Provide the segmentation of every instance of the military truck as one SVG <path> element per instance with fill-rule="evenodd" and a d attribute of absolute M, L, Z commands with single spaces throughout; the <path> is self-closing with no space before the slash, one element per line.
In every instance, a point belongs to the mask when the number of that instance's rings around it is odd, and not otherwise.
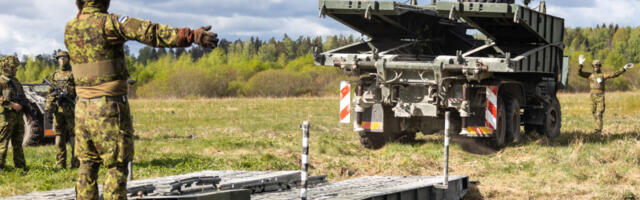
<path fill-rule="evenodd" d="M 52 116 L 45 111 L 45 102 L 49 86 L 45 84 L 29 83 L 22 85 L 28 100 L 31 103 L 32 113 L 27 113 L 23 116 L 25 128 L 25 132 L 22 145 L 24 146 L 48 143 L 54 142 L 55 137 L 55 133 L 53 129 L 53 121 Z M 30 120 L 27 116 L 31 116 Z"/>
<path fill-rule="evenodd" d="M 568 57 L 564 56 L 564 19 L 546 14 L 544 0 L 538 11 L 527 6 L 515 4 L 513 0 L 485 0 L 433 1 L 428 5 L 418 5 L 415 0 L 408 4 L 391 1 L 355 0 L 319 0 L 320 15 L 329 17 L 363 34 L 364 39 L 360 42 L 314 55 L 317 65 L 335 66 L 356 77 L 353 104 L 353 125 L 364 147 L 374 149 L 380 148 L 390 141 L 414 138 L 417 132 L 432 134 L 440 132 L 444 129 L 444 111 L 452 111 L 451 130 L 462 136 L 482 138 L 496 148 L 519 139 L 522 125 L 527 132 L 536 131 L 549 137 L 555 137 L 560 134 L 561 122 L 561 108 L 555 93 L 567 85 L 568 69 Z"/>

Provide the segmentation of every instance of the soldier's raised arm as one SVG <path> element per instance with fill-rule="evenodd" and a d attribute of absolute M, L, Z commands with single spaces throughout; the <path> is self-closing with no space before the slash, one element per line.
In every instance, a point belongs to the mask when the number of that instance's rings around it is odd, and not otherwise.
<path fill-rule="evenodd" d="M 123 42 L 129 40 L 135 40 L 148 45 L 156 47 L 187 47 L 194 43 L 206 48 L 216 48 L 218 41 L 217 34 L 210 32 L 211 26 L 208 26 L 193 30 L 189 28 L 175 28 L 168 25 L 159 24 L 137 18 L 130 17 L 111 14 L 111 16 L 105 23 L 105 27 L 108 34 L 113 36 L 112 40 L 118 40 Z"/>
<path fill-rule="evenodd" d="M 585 72 L 583 70 L 583 66 L 585 65 L 583 65 L 586 60 L 583 55 L 580 55 L 579 58 L 579 68 L 578 72 L 580 77 L 587 78 L 591 75 L 591 73 Z"/>
<path fill-rule="evenodd" d="M 606 73 L 603 78 L 606 80 L 606 79 L 610 79 L 618 77 L 624 73 L 629 69 L 633 67 L 633 64 L 626 64 L 623 68 L 615 72 L 611 73 Z"/>

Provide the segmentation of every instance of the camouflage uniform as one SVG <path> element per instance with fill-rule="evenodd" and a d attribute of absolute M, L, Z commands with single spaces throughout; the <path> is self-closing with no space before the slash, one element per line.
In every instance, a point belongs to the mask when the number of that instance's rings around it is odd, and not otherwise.
<path fill-rule="evenodd" d="M 45 109 L 54 116 L 55 122 L 55 132 L 56 134 L 55 141 L 58 152 L 56 156 L 57 165 L 61 168 L 66 168 L 67 149 L 66 146 L 68 140 L 71 145 L 71 168 L 77 168 L 79 165 L 79 161 L 76 157 L 73 151 L 74 147 L 74 133 L 75 123 L 74 110 L 75 104 L 67 99 L 56 95 L 66 95 L 69 99 L 73 100 L 76 98 L 74 81 L 70 66 L 67 62 L 66 66 L 61 66 L 61 70 L 55 72 L 51 75 L 49 77 L 53 84 L 67 93 L 53 95 L 57 93 L 53 87 L 49 88 Z M 68 58 L 68 52 L 59 52 L 58 58 L 65 56 Z"/>
<path fill-rule="evenodd" d="M 0 66 L 4 72 L 0 78 L 0 89 L 2 92 L 0 99 L 1 104 L 0 109 L 1 114 L 0 117 L 0 168 L 4 168 L 9 143 L 10 141 L 13 149 L 13 160 L 16 168 L 21 168 L 26 170 L 26 165 L 22 145 L 24 134 L 24 129 L 23 112 L 14 110 L 9 106 L 13 103 L 18 103 L 17 99 L 21 98 L 26 99 L 21 83 L 11 73 L 7 74 L 5 70 L 12 70 L 15 74 L 15 69 L 19 63 L 18 59 L 13 56 L 8 56 L 0 60 Z"/>
<path fill-rule="evenodd" d="M 580 65 L 579 72 L 579 76 L 583 77 L 588 79 L 590 83 L 590 93 L 592 104 L 592 113 L 596 121 L 597 126 L 596 133 L 600 133 L 603 129 L 603 115 L 605 111 L 605 84 L 606 80 L 610 79 L 615 78 L 621 75 L 626 71 L 624 68 L 616 72 L 612 73 L 604 73 L 595 70 L 591 73 L 582 71 L 583 65 Z M 601 65 L 599 60 L 595 60 L 593 63 L 594 66 L 599 66 Z"/>
<path fill-rule="evenodd" d="M 128 73 L 124 61 L 125 56 L 123 46 L 126 41 L 135 40 L 156 47 L 186 47 L 195 42 L 206 47 L 214 47 L 217 43 L 216 35 L 201 29 L 193 31 L 188 28 L 175 28 L 165 25 L 156 24 L 144 20 L 107 13 L 110 0 L 75 0 L 80 11 L 77 17 L 67 23 L 65 30 L 65 44 L 70 53 L 73 74 L 76 85 L 76 92 L 79 98 L 76 107 L 76 145 L 75 152 L 81 162 L 78 174 L 78 179 L 76 187 L 76 198 L 80 200 L 87 199 L 98 199 L 97 177 L 100 164 L 104 164 L 108 169 L 103 189 L 103 196 L 105 200 L 118 199 L 126 199 L 126 187 L 127 163 L 132 161 L 134 153 L 133 130 L 128 102 L 126 97 Z"/>

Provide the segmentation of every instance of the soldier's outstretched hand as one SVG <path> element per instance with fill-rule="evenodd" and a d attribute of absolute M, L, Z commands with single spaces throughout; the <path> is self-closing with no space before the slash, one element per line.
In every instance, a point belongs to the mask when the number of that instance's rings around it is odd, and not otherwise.
<path fill-rule="evenodd" d="M 218 41 L 217 34 L 209 31 L 212 28 L 209 24 L 208 26 L 202 27 L 194 31 L 194 42 L 199 45 L 206 48 L 216 48 L 218 44 Z"/>
<path fill-rule="evenodd" d="M 630 63 L 629 63 L 625 65 L 624 68 L 626 70 L 628 70 L 634 67 L 634 64 Z"/>
<path fill-rule="evenodd" d="M 584 56 L 585 55 L 580 55 L 578 60 L 580 65 L 583 65 L 586 60 Z"/>

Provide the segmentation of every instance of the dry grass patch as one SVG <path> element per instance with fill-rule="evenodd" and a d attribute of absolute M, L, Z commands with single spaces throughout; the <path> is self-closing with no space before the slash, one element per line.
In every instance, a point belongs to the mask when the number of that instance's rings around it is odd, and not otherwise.
<path fill-rule="evenodd" d="M 326 174 L 333 181 L 373 175 L 440 175 L 442 170 L 442 136 L 436 135 L 423 136 L 419 134 L 417 142 L 410 144 L 394 143 L 375 151 L 364 149 L 359 144 L 357 135 L 348 127 L 337 124 L 338 98 L 289 98 L 279 99 L 267 98 L 247 99 L 131 100 L 137 139 L 134 175 L 138 178 L 148 178 L 206 170 L 295 170 L 299 169 L 301 134 L 298 126 L 304 120 L 311 120 L 311 174 Z M 455 137 L 451 152 L 451 169 L 453 174 L 466 174 L 480 183 L 473 187 L 468 199 L 619 199 L 640 194 L 640 105 L 640 93 L 608 93 L 604 136 L 592 135 L 594 127 L 588 94 L 561 94 L 560 99 L 563 109 L 563 127 L 561 137 L 550 139 L 535 134 L 525 136 L 520 143 L 511 145 L 497 152 L 472 139 Z M 3 173 L 0 182 L 0 197 L 36 191 L 72 187 L 76 172 L 72 170 L 53 170 L 55 151 L 53 146 L 26 148 L 27 161 L 33 170 L 26 176 L 22 176 L 12 169 Z"/>

